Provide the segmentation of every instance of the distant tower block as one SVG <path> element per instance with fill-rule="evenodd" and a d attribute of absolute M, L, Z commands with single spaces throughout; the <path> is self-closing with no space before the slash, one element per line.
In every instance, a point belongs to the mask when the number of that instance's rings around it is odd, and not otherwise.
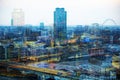
<path fill-rule="evenodd" d="M 15 26 L 24 26 L 25 23 L 24 18 L 24 11 L 23 13 L 22 9 L 14 9 L 14 11 L 12 13 L 12 25 Z"/>
<path fill-rule="evenodd" d="M 44 23 L 42 21 L 40 24 L 40 29 L 43 30 L 44 28 Z"/>
<path fill-rule="evenodd" d="M 11 19 L 11 26 L 13 26 L 13 19 Z"/>

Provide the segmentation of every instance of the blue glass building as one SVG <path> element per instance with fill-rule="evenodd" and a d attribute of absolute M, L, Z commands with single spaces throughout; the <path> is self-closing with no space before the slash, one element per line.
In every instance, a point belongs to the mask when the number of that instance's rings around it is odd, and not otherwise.
<path fill-rule="evenodd" d="M 42 21 L 40 24 L 40 30 L 44 30 L 44 23 Z"/>
<path fill-rule="evenodd" d="M 67 12 L 63 9 L 65 8 L 56 8 L 56 10 L 54 12 L 54 36 L 55 40 L 59 41 L 62 40 L 66 39 L 67 37 Z"/>

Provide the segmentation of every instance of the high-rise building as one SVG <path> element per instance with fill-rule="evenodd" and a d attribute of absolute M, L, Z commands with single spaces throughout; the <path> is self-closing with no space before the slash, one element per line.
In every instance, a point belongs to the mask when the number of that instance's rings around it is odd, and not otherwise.
<path fill-rule="evenodd" d="M 12 13 L 12 25 L 15 26 L 24 26 L 25 22 L 24 21 L 24 11 L 23 13 L 22 9 L 14 9 L 14 11 Z"/>
<path fill-rule="evenodd" d="M 5 49 L 1 44 L 0 46 L 0 60 L 6 59 L 5 58 Z"/>
<path fill-rule="evenodd" d="M 43 30 L 44 28 L 44 23 L 42 21 L 40 24 L 40 30 Z"/>
<path fill-rule="evenodd" d="M 67 12 L 63 9 L 65 8 L 56 8 L 56 10 L 54 12 L 54 36 L 55 40 L 59 40 L 57 41 L 63 40 L 67 38 Z"/>
<path fill-rule="evenodd" d="M 11 19 L 11 26 L 13 26 L 13 19 Z"/>

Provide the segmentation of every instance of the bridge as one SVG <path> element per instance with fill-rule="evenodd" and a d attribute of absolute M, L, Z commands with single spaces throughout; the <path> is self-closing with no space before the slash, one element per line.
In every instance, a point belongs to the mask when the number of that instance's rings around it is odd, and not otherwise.
<path fill-rule="evenodd" d="M 46 68 L 39 68 L 31 66 L 30 66 L 23 64 L 16 63 L 12 62 L 0 62 L 0 66 L 5 66 L 9 69 L 7 70 L 12 69 L 17 69 L 21 71 L 26 71 L 26 70 L 30 73 L 36 74 L 37 76 L 46 75 L 46 74 L 52 76 L 57 76 L 62 78 L 66 78 L 70 80 L 74 80 L 72 79 L 77 80 L 79 79 L 77 77 L 73 77 L 69 72 L 64 72 L 66 71 L 52 69 Z M 40 78 L 40 76 L 38 80 L 42 80 Z M 45 80 L 45 79 L 44 78 L 44 80 Z"/>

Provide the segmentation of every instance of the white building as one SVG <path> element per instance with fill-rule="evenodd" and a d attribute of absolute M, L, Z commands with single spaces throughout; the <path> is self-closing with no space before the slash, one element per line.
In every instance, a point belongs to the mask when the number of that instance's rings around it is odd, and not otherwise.
<path fill-rule="evenodd" d="M 24 26 L 25 23 L 24 18 L 24 11 L 23 13 L 22 9 L 14 9 L 14 11 L 12 13 L 12 25 L 15 26 Z"/>

